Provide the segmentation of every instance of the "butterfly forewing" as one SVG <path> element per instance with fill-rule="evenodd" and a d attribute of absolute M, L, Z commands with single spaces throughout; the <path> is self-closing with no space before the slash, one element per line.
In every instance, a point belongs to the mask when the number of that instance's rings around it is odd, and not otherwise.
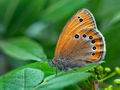
<path fill-rule="evenodd" d="M 80 66 L 87 63 L 88 62 L 92 62 L 101 60 L 104 57 L 105 53 L 105 44 L 104 39 L 102 35 L 97 29 L 96 23 L 93 16 L 90 12 L 90 11 L 86 9 L 82 9 L 82 10 L 77 12 L 68 22 L 64 28 L 64 29 L 60 36 L 56 47 L 55 54 L 55 60 L 59 62 L 63 62 L 56 65 L 57 66 L 60 68 L 59 65 L 62 64 L 62 67 L 67 68 L 72 68 L 73 66 L 75 67 Z"/>

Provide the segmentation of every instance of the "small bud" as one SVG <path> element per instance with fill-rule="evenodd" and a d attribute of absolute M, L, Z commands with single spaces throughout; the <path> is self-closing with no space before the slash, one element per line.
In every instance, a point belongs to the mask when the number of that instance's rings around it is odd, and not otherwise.
<path fill-rule="evenodd" d="M 108 88 L 103 89 L 106 90 L 108 90 Z"/>
<path fill-rule="evenodd" d="M 113 90 L 112 87 L 114 86 L 110 85 L 109 85 L 107 89 L 108 90 Z"/>
<path fill-rule="evenodd" d="M 120 86 L 120 79 L 115 79 L 114 82 L 115 84 L 119 84 Z"/>
<path fill-rule="evenodd" d="M 108 87 L 103 90 L 113 90 L 112 87 L 112 85 L 109 85 Z"/>
<path fill-rule="evenodd" d="M 111 69 L 108 67 L 106 67 L 105 70 L 107 72 L 111 72 Z"/>
<path fill-rule="evenodd" d="M 100 64 L 97 68 L 97 70 L 98 70 L 102 72 L 103 70 L 103 68 Z"/>
<path fill-rule="evenodd" d="M 115 70 L 117 73 L 118 74 L 120 74 L 120 68 L 118 67 L 116 67 Z"/>

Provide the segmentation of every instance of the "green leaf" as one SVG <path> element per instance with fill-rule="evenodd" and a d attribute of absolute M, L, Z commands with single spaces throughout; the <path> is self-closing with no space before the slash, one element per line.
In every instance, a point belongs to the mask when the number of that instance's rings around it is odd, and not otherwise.
<path fill-rule="evenodd" d="M 4 21 L 6 28 L 7 31 L 5 35 L 6 35 L 6 37 L 14 35 L 19 33 L 20 34 L 22 33 L 22 35 L 24 30 L 25 31 L 27 27 L 28 26 L 34 22 L 41 14 L 44 7 L 46 3 L 46 0 L 34 0 L 36 1 L 32 0 L 31 1 L 27 0 L 15 0 L 17 1 L 11 0 L 12 1 L 6 0 L 10 2 L 9 3 L 6 10 L 4 17 Z M 21 33 L 21 29 L 22 31 Z"/>
<path fill-rule="evenodd" d="M 55 68 L 50 66 L 49 66 L 48 62 L 34 62 L 36 63 L 29 64 L 19 68 L 16 70 L 26 68 L 35 68 L 39 69 L 43 71 L 45 75 L 46 76 L 50 75 L 55 74 Z"/>
<path fill-rule="evenodd" d="M 85 71 L 91 70 L 99 64 L 97 63 L 91 63 L 93 64 L 88 64 L 82 67 L 75 70 L 74 69 L 66 72 L 61 72 L 56 75 L 54 74 L 55 75 L 51 75 L 45 78 L 43 83 L 37 86 L 36 89 L 37 90 L 45 90 L 43 89 L 48 90 L 52 89 L 55 90 L 53 89 L 57 90 L 56 89 L 65 87 L 76 83 L 80 81 L 82 81 L 88 78 L 91 74 L 92 73 L 88 73 Z"/>
<path fill-rule="evenodd" d="M 17 58 L 21 60 L 33 60 L 40 61 L 46 59 L 46 56 L 43 51 L 42 47 L 35 42 L 29 39 L 25 38 L 15 38 L 17 39 L 13 39 L 6 41 L 2 41 L 0 42 L 0 46 L 5 53 L 13 57 Z"/>
<path fill-rule="evenodd" d="M 99 8 L 97 12 L 100 14 L 98 15 L 101 15 L 104 19 L 103 20 L 107 18 L 109 18 L 113 15 L 114 15 L 114 13 L 118 12 L 120 8 L 119 4 L 120 2 L 120 0 L 112 1 L 114 0 L 101 0 L 101 2 L 99 4 Z M 108 5 L 108 3 L 109 3 L 109 4 Z M 112 6 L 113 5 L 115 6 Z M 110 17 L 108 17 L 108 16 L 109 16 Z"/>
<path fill-rule="evenodd" d="M 80 81 L 86 80 L 91 74 L 86 72 L 75 72 L 73 73 L 66 74 L 59 76 L 57 76 L 53 78 L 50 80 L 44 82 L 35 88 L 35 90 L 46 90 L 53 89 L 62 88 L 76 83 Z"/>
<path fill-rule="evenodd" d="M 97 63 L 99 62 L 95 63 L 87 64 L 86 65 L 82 67 L 77 69 L 77 71 L 82 72 L 82 71 L 86 71 L 94 69 L 95 67 L 101 63 L 103 62 L 101 62 Z"/>
<path fill-rule="evenodd" d="M 75 70 L 74 69 L 66 72 L 61 72 L 56 75 L 54 74 L 55 75 L 51 75 L 45 78 L 43 83 L 37 86 L 36 89 L 39 90 L 50 90 L 58 88 L 62 88 L 76 83 L 80 81 L 86 80 L 91 74 L 86 72 L 86 71 L 91 70 L 99 64 L 97 63 L 91 63 L 93 64 L 88 64 L 82 67 Z"/>
<path fill-rule="evenodd" d="M 120 12 L 117 12 L 119 13 L 115 14 L 110 22 L 110 25 L 113 25 L 120 22 Z"/>
<path fill-rule="evenodd" d="M 101 9 L 100 7 L 100 12 L 98 11 L 99 13 L 104 14 L 101 19 L 102 20 L 104 21 L 102 22 L 101 23 L 101 29 L 103 32 L 105 38 L 106 44 L 106 50 L 105 63 L 106 61 L 105 65 L 111 68 L 113 68 L 117 66 L 120 66 L 119 59 L 120 61 L 120 57 L 119 53 L 120 49 L 120 42 L 119 44 L 120 37 L 120 33 L 119 35 L 120 31 L 119 29 L 120 27 L 120 13 L 119 8 L 120 10 L 120 4 L 119 6 L 120 1 L 119 0 L 115 0 L 117 1 L 115 2 L 112 0 L 103 0 L 102 4 L 103 3 L 104 3 L 102 8 L 104 9 Z M 113 7 L 109 7 L 114 4 L 115 6 Z M 105 4 L 108 3 L 110 4 Z"/>
<path fill-rule="evenodd" d="M 72 85 L 71 85 L 67 87 L 66 86 L 64 90 L 82 90 L 79 85 L 75 84 L 74 84 Z"/>
<path fill-rule="evenodd" d="M 78 68 L 76 68 L 66 72 L 62 71 L 64 72 L 57 73 L 57 76 L 60 76 L 66 74 L 78 72 L 85 72 L 89 70 L 93 70 L 99 63 L 90 63 L 92 64 L 88 64 Z M 46 77 L 44 81 L 47 81 L 52 79 L 55 78 L 55 75 L 50 75 L 52 76 Z"/>
<path fill-rule="evenodd" d="M 6 25 L 6 26 L 10 23 L 10 19 L 11 20 L 16 9 L 19 4 L 20 0 L 16 0 L 16 1 L 11 0 L 11 2 L 9 2 L 8 6 L 7 4 L 7 9 L 6 9 L 4 18 L 4 22 Z M 13 2 L 14 2 L 14 3 L 13 4 Z M 9 15 L 8 16 L 8 14 L 9 14 Z"/>
<path fill-rule="evenodd" d="M 45 73 L 44 74 L 45 77 L 50 75 L 55 74 L 55 68 L 54 68 L 50 66 L 49 66 L 48 62 L 36 62 L 34 63 L 28 64 L 18 68 L 11 71 L 10 73 L 15 73 L 25 68 L 32 68 L 41 70 Z M 0 77 L 0 79 L 4 77 L 4 75 Z"/>
<path fill-rule="evenodd" d="M 0 88 L 3 90 L 3 89 L 8 90 L 30 90 L 38 84 L 41 83 L 44 77 L 44 74 L 41 70 L 29 68 L 25 68 L 16 72 L 12 72 L 5 75 L 4 76 L 1 80 L 0 78 L 0 85 L 1 83 Z"/>
<path fill-rule="evenodd" d="M 119 23 L 115 25 L 113 26 L 115 27 L 112 27 L 106 30 L 106 32 L 104 32 L 104 34 L 106 41 L 107 50 L 105 60 L 106 61 L 105 65 L 107 65 L 109 67 L 113 68 L 117 66 L 120 66 L 120 62 L 119 64 L 120 58 L 120 53 L 119 55 L 120 47 L 120 42 L 119 44 L 120 36 L 120 32 L 119 27 L 120 29 L 120 24 Z"/>
<path fill-rule="evenodd" d="M 50 21 L 57 21 L 63 19 L 64 19 L 68 16 L 73 12 L 77 10 L 77 9 L 81 9 L 79 8 L 81 7 L 85 4 L 86 4 L 88 0 L 75 0 L 77 1 L 69 0 L 59 0 L 59 1 L 53 4 L 47 8 L 43 14 L 42 18 L 45 20 Z"/>

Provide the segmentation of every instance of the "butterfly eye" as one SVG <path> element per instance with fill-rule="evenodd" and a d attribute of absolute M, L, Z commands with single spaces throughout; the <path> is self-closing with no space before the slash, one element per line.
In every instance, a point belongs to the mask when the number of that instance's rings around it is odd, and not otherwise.
<path fill-rule="evenodd" d="M 86 36 L 84 33 L 83 35 L 84 39 Z"/>
<path fill-rule="evenodd" d="M 79 34 L 75 34 L 74 38 L 75 37 L 77 39 L 80 37 Z"/>
<path fill-rule="evenodd" d="M 93 37 L 91 36 L 89 36 L 89 39 L 93 39 Z"/>
<path fill-rule="evenodd" d="M 94 45 L 93 50 L 96 50 L 96 47 Z"/>

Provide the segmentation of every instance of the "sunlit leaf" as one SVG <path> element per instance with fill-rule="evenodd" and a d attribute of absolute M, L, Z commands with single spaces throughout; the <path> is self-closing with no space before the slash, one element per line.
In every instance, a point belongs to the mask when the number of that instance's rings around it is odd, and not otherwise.
<path fill-rule="evenodd" d="M 88 77 L 92 74 L 83 72 L 79 73 L 81 72 L 77 72 L 75 73 L 71 73 L 59 76 L 58 78 L 56 75 L 56 77 L 52 79 L 47 82 L 48 81 L 44 82 L 35 88 L 35 90 L 44 90 L 47 89 L 45 90 L 53 89 L 57 88 L 55 89 L 60 88 L 61 88 L 71 85 L 80 81 L 82 81 L 88 78 Z"/>
<path fill-rule="evenodd" d="M 21 60 L 34 60 L 39 61 L 47 59 L 46 58 L 46 56 L 44 52 L 43 51 L 42 47 L 35 42 L 29 39 L 25 38 L 15 38 L 17 39 L 13 39 L 6 41 L 2 41 L 0 42 L 0 46 L 5 53 L 13 57 L 17 58 Z"/>
<path fill-rule="evenodd" d="M 6 27 L 7 32 L 6 35 L 7 36 L 11 36 L 19 33 L 20 34 L 25 32 L 20 32 L 22 31 L 20 30 L 25 31 L 27 26 L 28 26 L 38 18 L 42 12 L 42 10 L 44 7 L 46 3 L 46 0 L 35 0 L 37 1 L 31 0 L 32 1 L 26 0 L 12 0 L 7 2 L 9 2 L 9 3 L 7 7 L 4 19 L 4 23 Z"/>
<path fill-rule="evenodd" d="M 47 20 L 52 21 L 57 21 L 63 19 L 67 16 L 69 16 L 69 14 L 73 13 L 76 9 L 80 9 L 80 7 L 81 7 L 86 3 L 87 3 L 88 0 L 74 0 L 76 1 L 70 0 L 61 0 L 57 2 L 48 7 L 43 14 L 42 19 L 46 20 L 49 21 Z"/>
<path fill-rule="evenodd" d="M 0 88 L 7 90 L 12 90 L 10 89 L 15 90 L 20 90 L 24 89 L 25 90 L 29 90 L 36 86 L 38 84 L 42 82 L 44 75 L 45 74 L 41 71 L 37 69 L 28 68 L 24 68 L 24 69 L 18 71 L 13 73 L 14 72 L 10 73 L 9 73 L 5 75 L 4 75 L 2 79 L 0 79 L 1 80 L 0 83 L 1 83 Z"/>

